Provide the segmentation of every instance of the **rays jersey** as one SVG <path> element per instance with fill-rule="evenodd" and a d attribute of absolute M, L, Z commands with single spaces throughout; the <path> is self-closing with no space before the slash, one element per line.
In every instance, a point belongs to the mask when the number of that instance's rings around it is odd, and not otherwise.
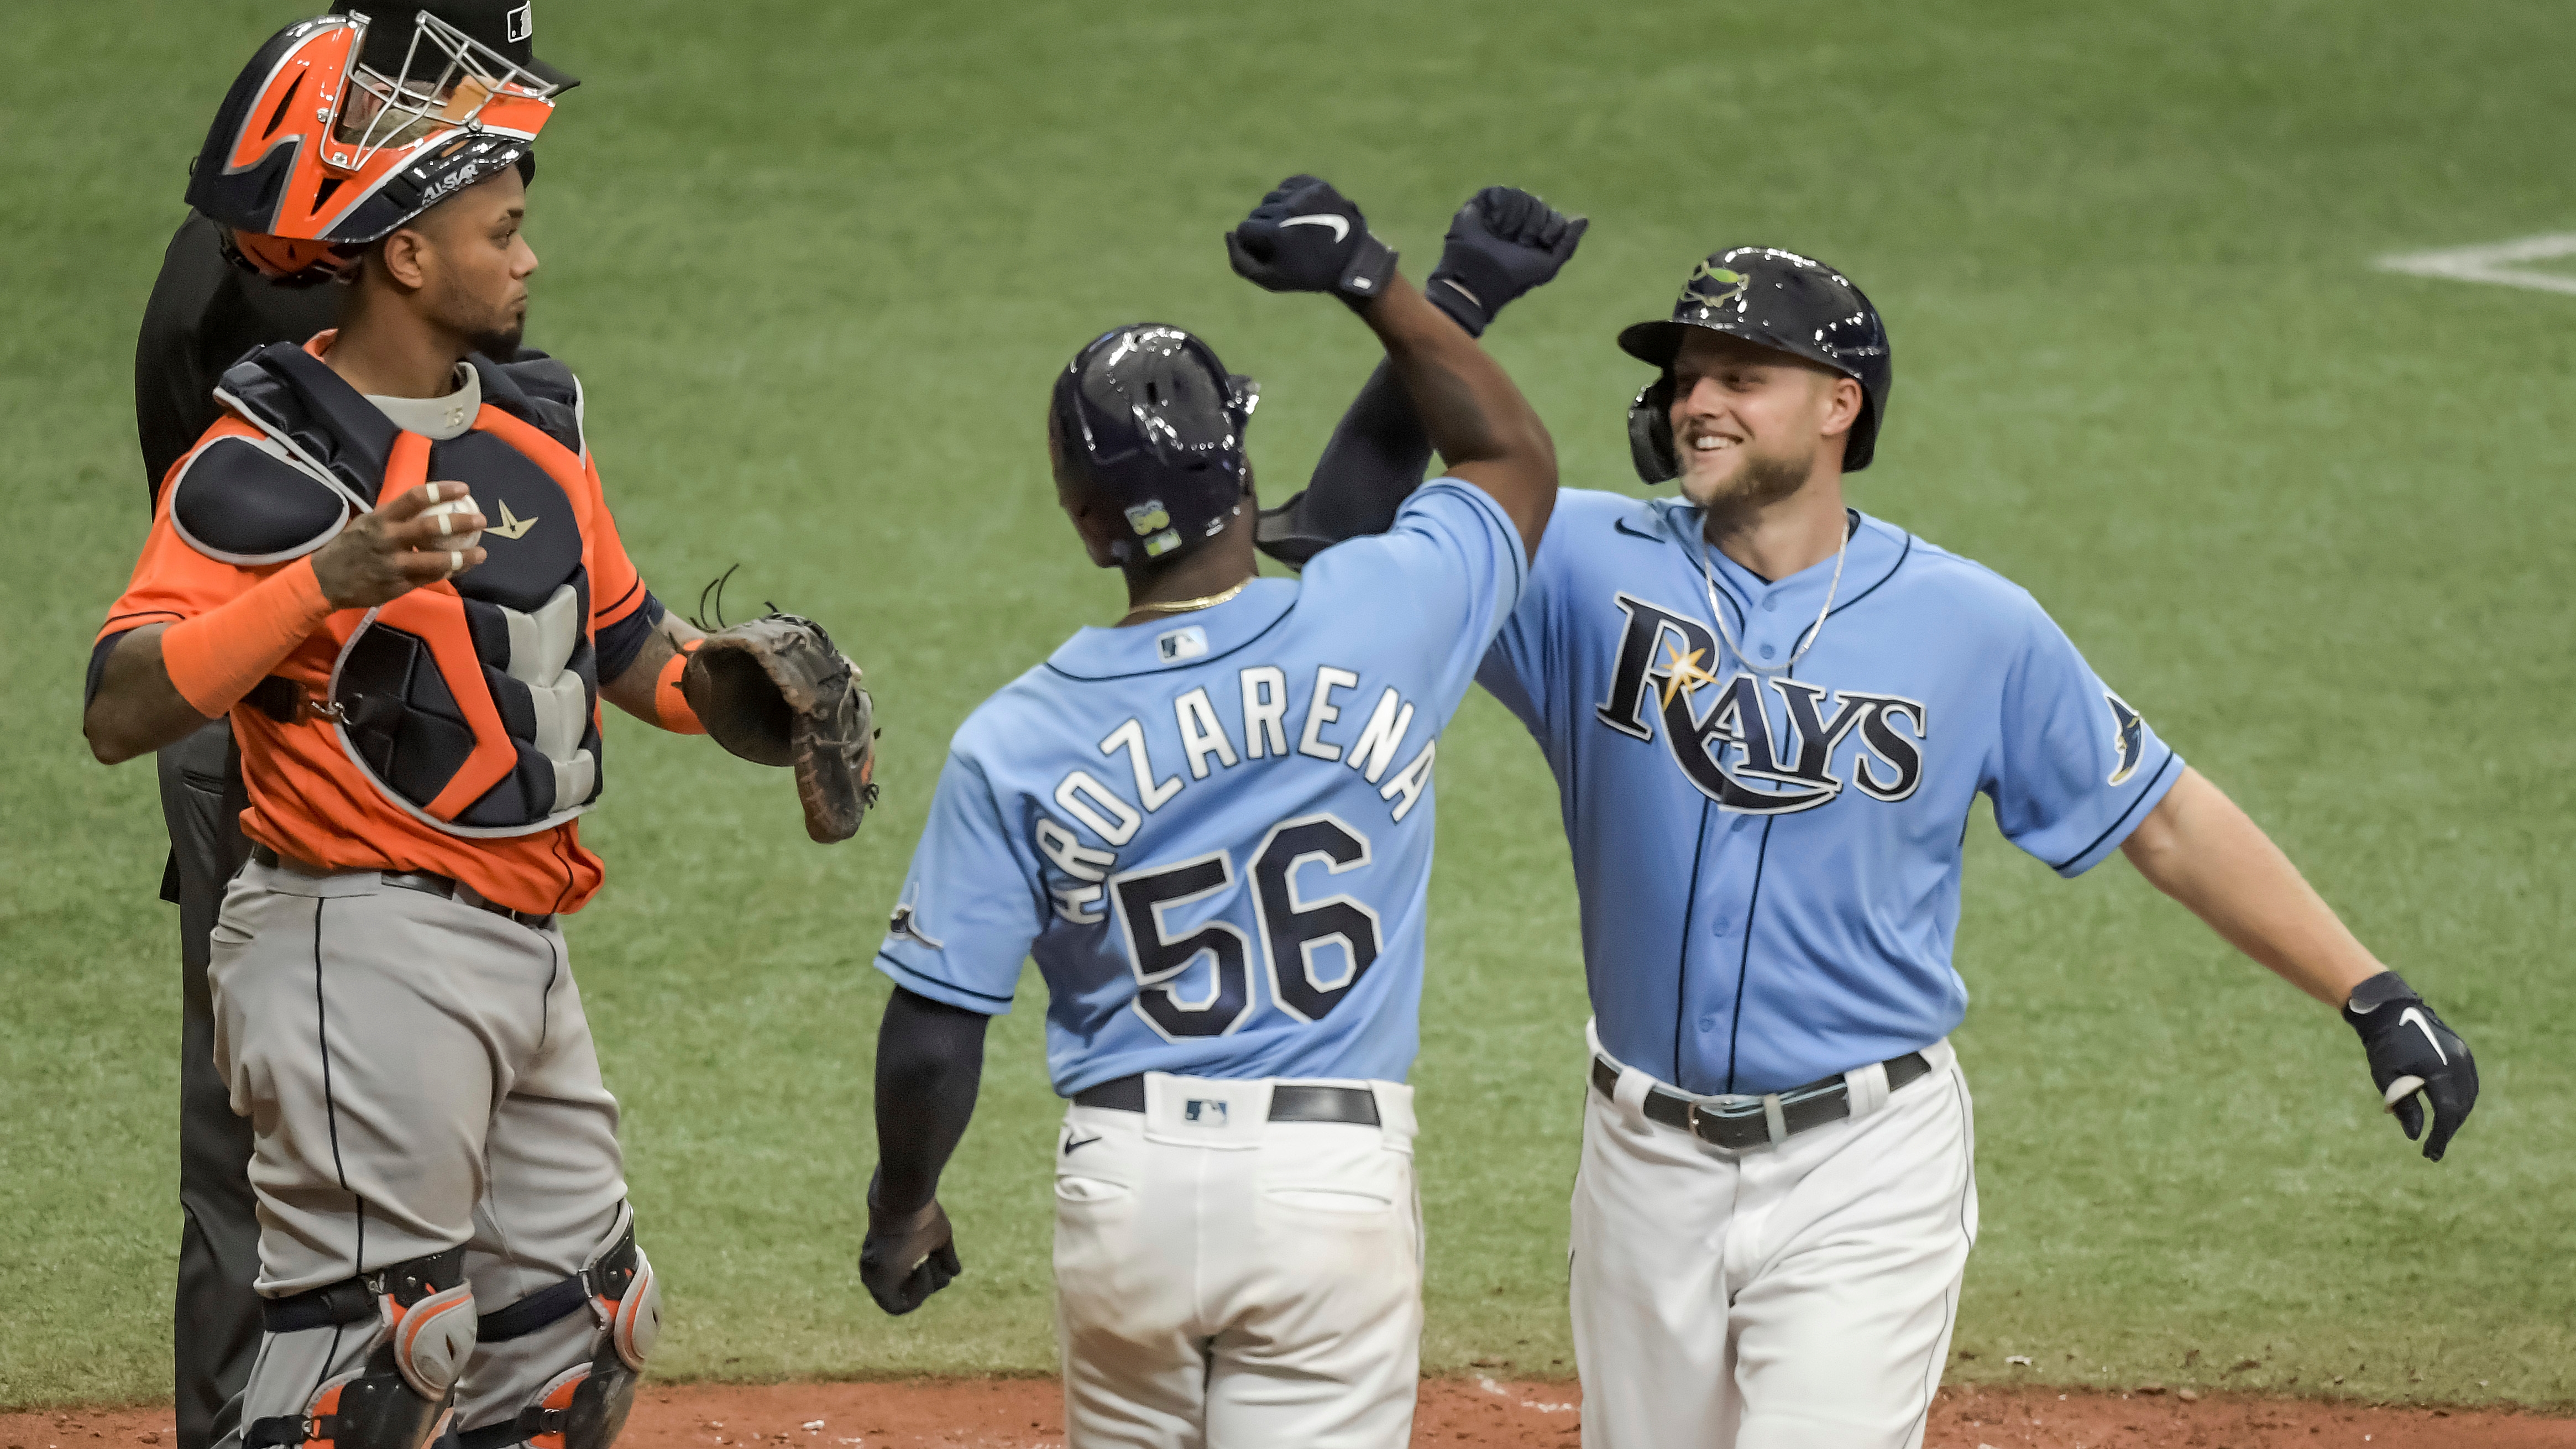
<path fill-rule="evenodd" d="M 1025 958 L 1034 956 L 1048 988 L 1048 1069 L 1060 1095 L 1147 1070 L 1207 1077 L 1403 1080 L 1416 1051 L 1437 740 L 1526 581 L 1523 542 L 1500 506 L 1472 484 L 1438 479 L 1413 494 L 1386 535 L 1349 541 L 1316 557 L 1299 582 L 1260 578 L 1224 605 L 1130 628 L 1088 628 L 978 708 L 956 732 L 877 967 L 915 994 L 991 1015 L 1009 1010 Z"/>
<path fill-rule="evenodd" d="M 1982 792 L 2007 838 L 2069 877 L 2108 857 L 2181 776 L 2182 762 L 2094 672 L 2033 598 L 1993 572 L 1855 511 L 1831 615 L 1804 656 L 1789 664 L 1825 606 L 1833 561 L 1769 583 L 1705 546 L 1695 506 L 1570 489 L 1561 494 L 1526 591 L 1479 677 L 1535 734 L 1556 776 L 1578 883 L 1588 984 L 1602 1046 L 1621 1061 L 1693 1093 L 1772 1093 L 1927 1046 L 1960 1023 L 1968 993 L 1952 962 L 1967 815 Z M 1748 659 L 1727 645 L 1710 611 L 1713 602 Z"/>

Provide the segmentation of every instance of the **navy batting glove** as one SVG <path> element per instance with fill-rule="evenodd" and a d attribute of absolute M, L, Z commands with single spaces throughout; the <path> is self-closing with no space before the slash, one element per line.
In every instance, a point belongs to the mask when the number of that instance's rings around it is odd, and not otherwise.
<path fill-rule="evenodd" d="M 1230 260 L 1236 273 L 1271 291 L 1333 293 L 1356 305 L 1381 294 L 1394 270 L 1398 255 L 1369 232 L 1360 209 L 1319 178 L 1303 174 L 1283 180 L 1239 226 L 1225 236 Z"/>
<path fill-rule="evenodd" d="M 2423 1136 L 2423 1155 L 2432 1162 L 2441 1160 L 2451 1139 L 2473 1109 L 2478 1093 L 2478 1075 L 2468 1047 L 2395 972 L 2384 972 L 2356 986 L 2342 1013 L 2362 1039 L 2374 1083 L 2410 1140 Z M 2419 1093 L 2432 1111 L 2430 1135 L 2424 1134 L 2424 1109 L 2416 1099 Z"/>
<path fill-rule="evenodd" d="M 1424 286 L 1425 295 L 1473 336 L 1480 336 L 1505 304 L 1552 280 L 1575 252 L 1589 219 L 1561 214 L 1531 192 L 1495 185 L 1479 192 L 1457 212 L 1447 233 L 1443 257 Z"/>
<path fill-rule="evenodd" d="M 879 1206 L 880 1173 L 872 1179 L 868 1191 L 869 1225 L 860 1256 L 860 1280 L 881 1309 L 896 1317 L 910 1312 L 962 1273 L 949 1220 L 935 1198 L 914 1212 L 888 1215 Z"/>

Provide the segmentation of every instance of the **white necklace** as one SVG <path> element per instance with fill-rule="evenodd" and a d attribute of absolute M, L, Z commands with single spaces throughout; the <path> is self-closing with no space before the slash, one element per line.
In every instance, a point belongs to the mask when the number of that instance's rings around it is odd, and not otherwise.
<path fill-rule="evenodd" d="M 1705 534 L 1705 513 L 1703 509 L 1703 524 L 1698 558 L 1713 620 L 1726 649 L 1734 653 L 1745 668 L 1759 674 L 1785 673 L 1793 669 L 1820 636 L 1838 591 L 1852 529 L 1847 519 L 1845 534 L 1835 554 L 1835 567 L 1823 605 L 1815 622 L 1804 634 L 1788 659 L 1778 666 L 1767 667 L 1753 663 L 1727 627 L 1708 557 L 1713 548 Z"/>

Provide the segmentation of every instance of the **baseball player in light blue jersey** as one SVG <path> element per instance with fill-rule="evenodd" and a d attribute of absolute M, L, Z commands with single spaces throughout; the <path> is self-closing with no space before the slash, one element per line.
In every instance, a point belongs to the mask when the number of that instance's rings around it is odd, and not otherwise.
<path fill-rule="evenodd" d="M 1556 777 L 1580 892 L 1593 1050 L 1584 1147 L 1573 1203 L 1571 1305 L 1589 1446 L 1918 1446 L 1941 1373 L 1977 1215 L 1970 1094 L 1945 1037 L 1963 1018 L 1968 992 L 1952 961 L 1965 826 L 1982 793 L 2007 839 L 2071 877 L 2118 853 L 2254 958 L 2346 1016 L 2362 1036 L 2373 1079 L 2411 1138 L 2433 1110 L 2425 1156 L 2437 1159 L 2476 1099 L 2476 1072 L 2465 1044 L 2357 942 L 2275 846 L 2111 690 L 2029 594 L 1988 570 L 1845 505 L 1841 475 L 1869 463 L 1891 382 L 1886 332 L 1860 289 L 1821 261 L 1750 246 L 1713 254 L 1691 274 L 1670 319 L 1627 328 L 1621 346 L 1660 371 L 1631 407 L 1630 436 L 1641 477 L 1682 484 L 1678 502 L 1569 490 L 1479 679 L 1532 730 Z M 1299 509 L 1362 513 L 1344 491 L 1363 487 L 1384 507 L 1420 477 L 1424 449 L 1397 408 L 1367 397 Z"/>
<path fill-rule="evenodd" d="M 1075 1446 L 1403 1446 L 1416 1394 L 1422 1256 L 1411 1165 L 1411 1100 L 1438 739 L 1520 591 L 1556 491 L 1552 443 L 1507 376 L 1403 278 L 1356 208 L 1319 180 L 1288 181 L 1227 238 L 1238 271 L 1271 289 L 1337 293 L 1371 325 L 1451 466 L 1409 500 L 1386 534 L 1339 550 L 1301 583 L 1256 579 L 1251 480 L 1240 442 L 1256 393 L 1197 338 L 1170 326 L 1123 326 L 1091 342 L 1057 378 L 1048 431 L 1061 500 L 1095 563 L 1125 570 L 1131 608 L 1114 628 L 1089 627 L 977 709 L 957 732 L 877 964 L 897 983 L 880 1032 L 877 1111 L 882 1164 L 872 1190 L 862 1278 L 889 1312 L 906 1312 L 960 1271 L 935 1182 L 971 1111 L 987 1017 L 1009 1009 L 1027 956 L 1046 979 L 1049 1074 L 1068 1104 L 1057 1158 L 1055 1259 L 1069 1440 Z"/>

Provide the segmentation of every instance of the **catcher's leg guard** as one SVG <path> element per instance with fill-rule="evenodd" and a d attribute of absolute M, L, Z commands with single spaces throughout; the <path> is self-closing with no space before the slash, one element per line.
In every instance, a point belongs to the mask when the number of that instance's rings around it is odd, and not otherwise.
<path fill-rule="evenodd" d="M 532 1449 L 609 1449 L 625 1422 L 644 1361 L 660 1328 L 659 1289 L 649 1262 L 635 1242 L 632 1209 L 622 1205 L 610 1235 L 576 1274 L 481 1319 L 480 1342 L 492 1346 L 527 1336 L 586 1308 L 596 1324 L 584 1359 L 549 1379 L 514 1417 L 461 1430 L 458 1449 L 503 1449 L 524 1443 Z"/>
<path fill-rule="evenodd" d="M 463 1269 L 463 1248 L 391 1265 L 379 1272 L 264 1304 L 264 1329 L 272 1336 L 330 1332 L 335 1346 L 333 1364 L 356 1363 L 325 1377 L 300 1414 L 265 1416 L 246 1426 L 243 1449 L 420 1449 L 430 1438 L 476 1340 L 476 1314 Z"/>

